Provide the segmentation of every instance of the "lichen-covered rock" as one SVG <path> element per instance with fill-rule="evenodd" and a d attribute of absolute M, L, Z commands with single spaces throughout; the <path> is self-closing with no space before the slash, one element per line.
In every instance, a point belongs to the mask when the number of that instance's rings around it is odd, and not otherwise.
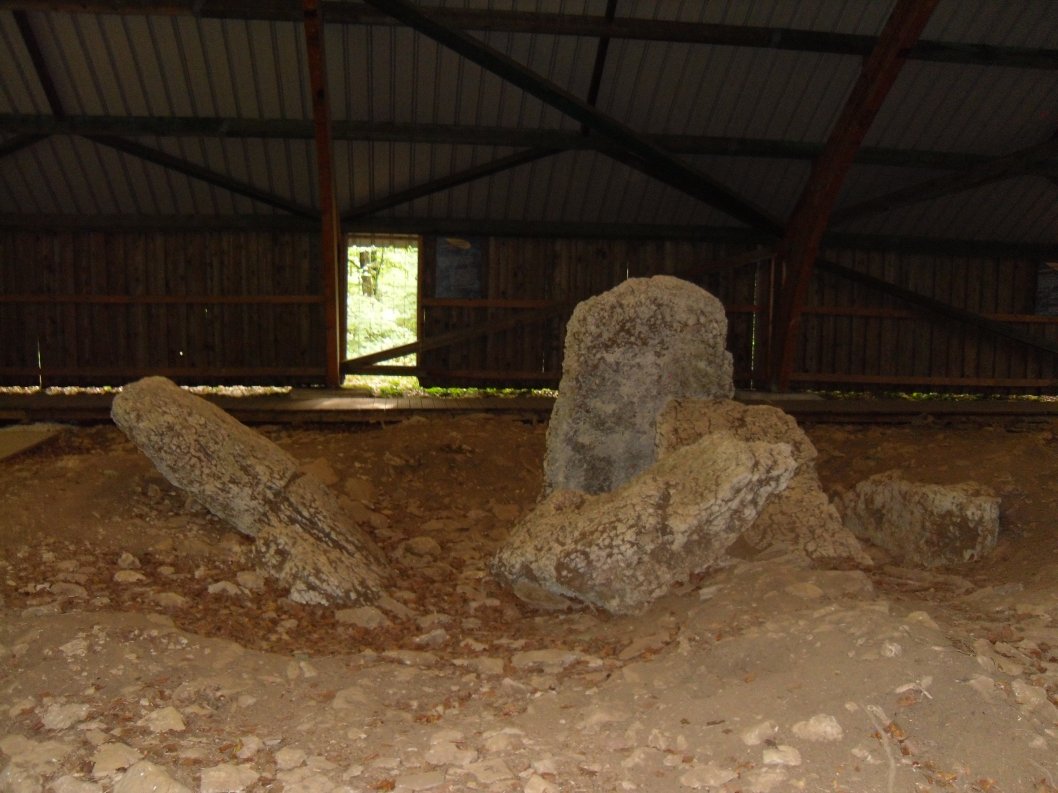
<path fill-rule="evenodd" d="M 871 561 L 854 535 L 843 524 L 841 517 L 824 492 L 814 465 L 817 450 L 792 416 L 774 407 L 761 405 L 750 406 L 729 400 L 676 399 L 671 401 L 657 418 L 656 449 L 659 458 L 713 433 L 732 433 L 741 440 L 789 444 L 799 467 L 789 486 L 769 499 L 756 519 L 741 536 L 752 547 L 758 549 L 780 546 L 799 550 L 815 561 L 826 563 L 854 563 L 870 567 Z"/>
<path fill-rule="evenodd" d="M 835 502 L 846 524 L 854 534 L 887 550 L 906 564 L 931 567 L 962 563 L 978 560 L 994 549 L 999 531 L 999 500 L 989 488 L 973 482 L 966 482 L 956 485 L 943 485 L 912 482 L 904 479 L 899 471 L 888 471 L 863 481 Z"/>
<path fill-rule="evenodd" d="M 671 397 L 727 398 L 733 394 L 731 355 L 725 350 L 727 326 L 723 305 L 706 291 L 686 281 L 667 275 L 644 279 L 629 279 L 608 292 L 578 304 L 567 326 L 561 382 L 548 429 L 545 463 L 545 490 L 575 490 L 590 493 L 609 492 L 655 462 L 653 441 L 656 415 Z"/>
<path fill-rule="evenodd" d="M 724 563 L 726 549 L 756 517 L 768 498 L 786 486 L 798 467 L 789 445 L 741 441 L 730 435 L 714 435 L 673 452 L 611 493 L 593 495 L 567 490 L 553 492 L 514 528 L 509 538 L 492 563 L 493 573 L 523 599 L 541 605 L 556 604 L 564 599 L 585 602 L 618 614 L 637 611 L 670 590 L 675 584 Z"/>
<path fill-rule="evenodd" d="M 336 497 L 327 487 L 303 471 L 293 457 L 216 406 L 177 387 L 164 377 L 149 377 L 127 386 L 113 401 L 112 416 L 116 424 L 147 455 L 168 481 L 191 494 L 198 502 L 248 536 L 255 538 L 255 554 L 262 569 L 291 589 L 291 597 L 298 602 L 356 604 L 375 601 L 381 594 L 390 572 L 382 554 L 369 537 L 345 516 Z"/>

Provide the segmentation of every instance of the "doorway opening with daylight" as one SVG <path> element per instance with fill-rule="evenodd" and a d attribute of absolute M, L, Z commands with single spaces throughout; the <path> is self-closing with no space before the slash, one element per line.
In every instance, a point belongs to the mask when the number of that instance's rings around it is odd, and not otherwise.
<path fill-rule="evenodd" d="M 350 359 L 416 342 L 418 335 L 418 302 L 419 240 L 414 236 L 374 235 L 348 235 L 347 240 L 347 263 L 345 357 Z M 417 356 L 412 354 L 382 362 L 387 366 L 415 366 Z"/>

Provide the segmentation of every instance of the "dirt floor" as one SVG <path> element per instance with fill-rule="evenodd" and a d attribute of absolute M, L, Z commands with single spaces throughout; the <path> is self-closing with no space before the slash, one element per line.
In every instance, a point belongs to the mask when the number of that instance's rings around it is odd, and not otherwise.
<path fill-rule="evenodd" d="M 997 427 L 810 427 L 824 484 L 833 494 L 872 474 L 895 468 L 922 482 L 984 482 L 1003 497 L 1000 547 L 985 562 L 931 573 L 902 567 L 876 550 L 873 570 L 818 570 L 792 555 L 743 559 L 632 619 L 589 612 L 535 613 L 496 586 L 486 571 L 491 552 L 539 494 L 545 427 L 537 422 L 485 415 L 412 420 L 383 428 L 259 428 L 347 498 L 349 508 L 392 558 L 403 582 L 388 610 L 311 607 L 292 603 L 251 568 L 246 540 L 173 489 L 111 425 L 74 428 L 0 466 L 0 791 L 76 793 L 91 791 L 482 791 L 532 793 L 555 791 L 881 791 L 1058 792 L 1058 428 L 1041 425 L 1015 431 Z"/>

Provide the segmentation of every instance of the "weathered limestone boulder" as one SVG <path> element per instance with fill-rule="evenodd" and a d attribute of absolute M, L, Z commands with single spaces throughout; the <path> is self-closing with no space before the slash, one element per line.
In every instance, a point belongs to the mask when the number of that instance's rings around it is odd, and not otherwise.
<path fill-rule="evenodd" d="M 870 567 L 871 561 L 857 539 L 845 526 L 839 514 L 822 489 L 814 463 L 818 453 L 811 441 L 791 416 L 776 408 L 762 405 L 750 406 L 729 400 L 674 399 L 664 408 L 657 418 L 656 453 L 659 458 L 714 433 L 731 433 L 741 440 L 789 444 L 799 468 L 787 488 L 773 496 L 765 505 L 757 518 L 742 535 L 743 540 L 756 549 L 780 546 L 799 550 L 815 561 L 832 564 L 851 562 Z"/>
<path fill-rule="evenodd" d="M 356 604 L 374 601 L 381 595 L 390 573 L 383 555 L 369 537 L 344 515 L 337 498 L 327 487 L 303 471 L 291 455 L 212 404 L 185 391 L 163 377 L 150 377 L 126 386 L 113 402 L 112 419 L 147 456 L 170 483 L 184 490 L 213 513 L 255 540 L 254 551 L 261 568 L 291 589 L 291 598 L 298 602 Z"/>
<path fill-rule="evenodd" d="M 578 304 L 567 326 L 561 382 L 549 425 L 545 461 L 545 491 L 574 490 L 595 494 L 610 491 L 653 464 L 655 418 L 666 402 L 673 397 L 729 398 L 733 393 L 731 355 L 725 350 L 727 326 L 723 305 L 706 291 L 689 282 L 669 276 L 629 280 L 607 292 Z"/>
<path fill-rule="evenodd" d="M 932 567 L 976 561 L 994 549 L 999 531 L 999 500 L 990 489 L 976 483 L 968 482 L 950 486 L 912 482 L 904 479 L 899 471 L 890 471 L 864 480 L 838 500 L 836 505 L 849 529 L 857 535 L 889 551 L 905 564 Z"/>
<path fill-rule="evenodd" d="M 522 599 L 540 605 L 558 605 L 566 599 L 588 603 L 615 613 L 628 613 L 641 609 L 679 583 L 724 563 L 726 549 L 755 519 L 770 496 L 786 487 L 798 466 L 788 444 L 741 441 L 731 435 L 717 434 L 677 450 L 612 492 L 594 495 L 568 490 L 554 491 L 517 525 L 491 565 L 493 573 Z"/>

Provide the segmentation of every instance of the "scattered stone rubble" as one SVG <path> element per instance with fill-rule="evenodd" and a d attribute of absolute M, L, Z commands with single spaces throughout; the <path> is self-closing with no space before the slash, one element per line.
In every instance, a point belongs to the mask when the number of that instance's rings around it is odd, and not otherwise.
<path fill-rule="evenodd" d="M 889 471 L 864 480 L 842 496 L 837 503 L 846 524 L 856 535 L 885 549 L 906 564 L 930 568 L 979 560 L 995 548 L 999 530 L 999 500 L 989 488 L 970 482 L 950 486 L 912 482 L 905 479 L 899 471 Z"/>
<path fill-rule="evenodd" d="M 359 604 L 373 602 L 382 595 L 389 576 L 388 564 L 370 537 L 346 517 L 335 495 L 315 477 L 300 469 L 296 460 L 280 448 L 207 401 L 182 390 L 166 378 L 150 377 L 126 386 L 113 402 L 112 415 L 115 422 L 171 483 L 191 494 L 199 503 L 253 539 L 259 566 L 292 590 L 289 597 L 298 602 Z"/>
<path fill-rule="evenodd" d="M 731 354 L 726 351 L 727 322 L 722 304 L 713 296 L 690 282 L 669 276 L 632 279 L 607 292 L 577 305 L 567 326 L 561 383 L 549 425 L 545 464 L 545 491 L 574 490 L 596 495 L 616 488 L 655 462 L 653 439 L 656 416 L 667 401 L 675 397 L 728 398 L 733 395 Z"/>
<path fill-rule="evenodd" d="M 729 432 L 742 440 L 789 444 L 799 468 L 788 486 L 769 499 L 756 519 L 742 535 L 742 539 L 757 550 L 776 547 L 799 550 L 818 562 L 830 564 L 848 562 L 870 566 L 871 560 L 855 537 L 844 525 L 839 514 L 823 490 L 814 463 L 818 452 L 793 417 L 774 407 L 760 405 L 750 406 L 729 400 L 675 399 L 668 403 L 657 418 L 656 451 L 659 458 L 711 434 Z"/>
<path fill-rule="evenodd" d="M 13 614 L 0 625 L 0 654 L 7 676 L 0 692 L 0 790 L 21 793 L 185 793 L 238 793 L 269 789 L 354 793 L 377 791 L 479 790 L 488 793 L 589 793 L 600 790 L 706 790 L 766 793 L 790 789 L 909 790 L 925 777 L 938 779 L 939 789 L 972 790 L 988 778 L 998 790 L 1043 790 L 1058 740 L 1058 712 L 1051 700 L 1058 689 L 1058 601 L 1017 603 L 1019 621 L 997 611 L 997 624 L 1017 624 L 1016 633 L 962 647 L 924 611 L 908 611 L 880 595 L 862 571 L 815 570 L 803 558 L 793 555 L 756 562 L 737 562 L 716 574 L 707 590 L 669 601 L 641 616 L 612 618 L 586 613 L 550 617 L 549 646 L 525 647 L 529 618 L 477 649 L 463 643 L 431 654 L 350 652 L 340 656 L 286 657 L 184 632 L 158 614 L 79 612 L 42 616 Z"/>

